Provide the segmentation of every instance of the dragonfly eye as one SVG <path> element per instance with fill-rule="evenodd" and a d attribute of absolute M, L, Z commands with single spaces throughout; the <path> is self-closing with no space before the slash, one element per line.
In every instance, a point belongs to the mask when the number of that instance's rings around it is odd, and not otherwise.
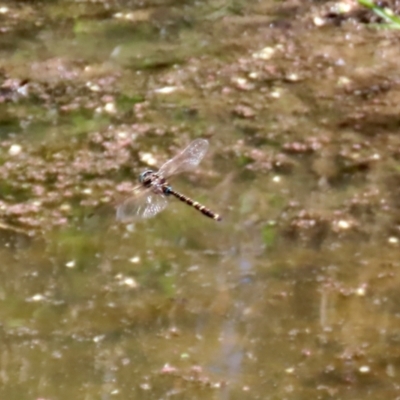
<path fill-rule="evenodd" d="M 140 174 L 139 177 L 139 182 L 145 184 L 149 184 L 147 183 L 151 182 L 151 175 L 152 175 L 155 173 L 151 170 L 146 170 Z"/>

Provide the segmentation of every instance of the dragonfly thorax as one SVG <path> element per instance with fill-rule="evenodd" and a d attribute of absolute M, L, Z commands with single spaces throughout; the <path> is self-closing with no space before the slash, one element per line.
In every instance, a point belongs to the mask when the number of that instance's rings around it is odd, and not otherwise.
<path fill-rule="evenodd" d="M 154 171 L 150 170 L 146 170 L 140 174 L 139 177 L 139 182 L 143 184 L 145 186 L 150 186 L 150 185 L 152 182 L 152 178 L 154 174 Z"/>

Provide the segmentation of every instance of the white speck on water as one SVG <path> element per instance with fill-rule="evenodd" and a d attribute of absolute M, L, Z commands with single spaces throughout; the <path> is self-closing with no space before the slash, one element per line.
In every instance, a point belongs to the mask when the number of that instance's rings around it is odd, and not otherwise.
<path fill-rule="evenodd" d="M 344 220 L 339 220 L 337 224 L 338 228 L 345 230 L 350 228 L 351 226 L 351 225 L 348 221 Z"/>
<path fill-rule="evenodd" d="M 252 57 L 258 59 L 267 60 L 271 59 L 274 54 L 276 50 L 274 48 L 270 47 L 266 47 L 261 50 L 252 54 Z"/>
<path fill-rule="evenodd" d="M 0 7 L 0 14 L 6 14 L 9 10 L 9 8 L 5 6 L 1 6 L 3 7 Z"/>
<path fill-rule="evenodd" d="M 86 86 L 92 91 L 96 92 L 100 91 L 100 87 L 96 84 L 95 84 L 90 81 L 86 83 Z"/>
<path fill-rule="evenodd" d="M 71 206 L 67 203 L 64 203 L 60 205 L 59 209 L 62 211 L 69 211 L 71 210 Z"/>
<path fill-rule="evenodd" d="M 92 194 L 92 189 L 90 188 L 86 188 L 82 190 L 82 193 L 88 195 Z"/>
<path fill-rule="evenodd" d="M 251 90 L 254 88 L 254 84 L 249 82 L 248 79 L 241 77 L 234 77 L 233 76 L 232 81 L 239 89 L 244 90 Z"/>
<path fill-rule="evenodd" d="M 28 95 L 28 84 L 26 84 L 22 86 L 17 89 L 17 92 L 21 95 L 25 97 Z"/>
<path fill-rule="evenodd" d="M 131 288 L 137 288 L 138 286 L 138 284 L 135 279 L 134 279 L 130 277 L 125 277 L 127 278 L 122 279 L 120 283 L 123 285 L 127 286 Z"/>
<path fill-rule="evenodd" d="M 253 79 L 257 79 L 259 77 L 259 73 L 257 72 L 253 72 L 249 73 L 249 78 Z"/>
<path fill-rule="evenodd" d="M 124 131 L 121 131 L 117 133 L 117 136 L 122 139 L 124 139 L 128 138 L 128 134 L 129 136 L 128 132 Z"/>
<path fill-rule="evenodd" d="M 76 261 L 74 260 L 72 260 L 68 262 L 64 265 L 68 268 L 74 268 L 76 264 Z"/>
<path fill-rule="evenodd" d="M 141 161 L 148 164 L 149 165 L 153 166 L 157 164 L 157 161 L 152 154 L 147 152 L 143 152 L 142 154 L 141 152 L 140 159 Z"/>
<path fill-rule="evenodd" d="M 366 288 L 365 286 L 361 286 L 355 290 L 355 293 L 356 295 L 361 297 L 366 295 Z"/>
<path fill-rule="evenodd" d="M 236 77 L 236 81 L 239 85 L 243 86 L 247 84 L 248 83 L 247 79 L 238 77 L 237 79 Z"/>
<path fill-rule="evenodd" d="M 131 232 L 135 232 L 135 225 L 131 223 L 131 224 L 126 225 L 126 231 Z"/>
<path fill-rule="evenodd" d="M 97 343 L 103 340 L 105 336 L 106 335 L 97 335 L 99 336 L 95 336 L 93 339 L 94 342 Z"/>
<path fill-rule="evenodd" d="M 155 93 L 164 94 L 169 94 L 174 92 L 178 90 L 180 88 L 177 86 L 164 86 L 166 87 L 155 89 L 154 91 Z"/>
<path fill-rule="evenodd" d="M 280 98 L 281 96 L 281 92 L 279 90 L 275 90 L 271 92 L 270 95 L 273 98 Z"/>
<path fill-rule="evenodd" d="M 43 301 L 45 299 L 44 295 L 40 294 L 36 294 L 29 299 L 29 300 L 35 302 Z"/>
<path fill-rule="evenodd" d="M 20 154 L 22 150 L 22 146 L 18 144 L 14 144 L 10 146 L 9 151 L 8 150 L 9 155 L 14 156 Z"/>
<path fill-rule="evenodd" d="M 116 106 L 114 102 L 108 102 L 104 107 L 104 111 L 108 113 L 109 114 L 115 114 L 117 111 Z"/>
<path fill-rule="evenodd" d="M 355 8 L 355 5 L 347 1 L 344 1 L 336 3 L 335 7 L 337 11 L 337 12 L 342 14 L 347 13 L 351 11 Z"/>
<path fill-rule="evenodd" d="M 314 25 L 319 27 L 324 25 L 325 24 L 325 20 L 322 18 L 318 16 L 317 16 L 313 18 Z"/>
<path fill-rule="evenodd" d="M 131 12 L 119 12 L 114 14 L 113 17 L 117 19 L 121 19 L 129 21 L 140 22 L 147 21 L 150 17 L 151 11 L 145 9 L 143 10 L 139 10 Z"/>
<path fill-rule="evenodd" d="M 293 367 L 291 367 L 286 369 L 285 368 L 285 372 L 289 374 L 293 374 L 295 370 Z"/>
<path fill-rule="evenodd" d="M 142 383 L 141 385 L 140 383 L 140 388 L 143 390 L 150 390 L 151 386 L 147 383 Z"/>
<path fill-rule="evenodd" d="M 281 181 L 281 177 L 277 175 L 273 177 L 272 180 L 274 183 L 280 183 Z"/>
<path fill-rule="evenodd" d="M 291 82 L 295 82 L 299 81 L 299 75 L 296 73 L 291 73 L 286 76 L 286 79 Z"/>
<path fill-rule="evenodd" d="M 132 263 L 136 264 L 140 262 L 140 258 L 139 256 L 135 256 L 131 258 L 128 260 Z"/>
<path fill-rule="evenodd" d="M 366 365 L 363 366 L 362 365 L 359 369 L 359 372 L 365 374 L 370 372 L 370 367 Z"/>
<path fill-rule="evenodd" d="M 399 241 L 400 240 L 396 237 L 393 237 L 393 236 L 389 238 L 388 241 L 390 244 L 395 244 L 397 245 Z"/>

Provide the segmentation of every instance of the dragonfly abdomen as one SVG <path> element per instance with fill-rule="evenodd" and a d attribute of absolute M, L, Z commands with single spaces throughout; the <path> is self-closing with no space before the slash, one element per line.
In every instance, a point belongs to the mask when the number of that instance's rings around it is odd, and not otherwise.
<path fill-rule="evenodd" d="M 213 212 L 205 206 L 182 194 L 174 190 L 169 186 L 167 188 L 166 186 L 164 193 L 166 194 L 170 194 L 172 195 L 181 201 L 193 207 L 199 211 L 203 214 L 215 220 L 220 221 L 221 219 L 220 215 Z"/>

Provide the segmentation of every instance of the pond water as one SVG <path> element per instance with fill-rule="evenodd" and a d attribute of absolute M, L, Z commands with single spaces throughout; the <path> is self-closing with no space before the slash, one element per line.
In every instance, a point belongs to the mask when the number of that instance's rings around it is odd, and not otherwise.
<path fill-rule="evenodd" d="M 0 149 L 0 252 L 2 261 L 0 291 L 0 397 L 6 399 L 256 399 L 400 399 L 400 328 L 399 265 L 400 207 L 398 33 L 368 25 L 369 14 L 351 2 L 289 1 L 149 1 L 9 2 L 0 7 L 1 28 Z M 175 199 L 155 218 L 122 223 L 115 220 L 115 205 L 131 193 L 141 171 L 164 164 L 194 139 L 207 138 L 211 147 L 195 171 L 170 178 L 174 188 L 206 205 L 223 217 L 216 222 Z"/>

